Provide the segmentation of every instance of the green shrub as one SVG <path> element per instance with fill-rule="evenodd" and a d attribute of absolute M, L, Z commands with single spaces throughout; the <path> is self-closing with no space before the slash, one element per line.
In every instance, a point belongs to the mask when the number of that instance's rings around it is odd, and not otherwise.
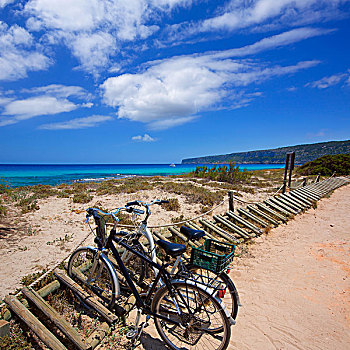
<path fill-rule="evenodd" d="M 90 202 L 93 198 L 93 196 L 88 193 L 84 192 L 79 192 L 81 193 L 75 193 L 73 197 L 73 203 L 80 203 L 85 204 Z"/>
<path fill-rule="evenodd" d="M 317 175 L 319 174 L 325 176 L 331 176 L 335 171 L 337 175 L 350 175 L 350 154 L 339 154 L 337 155 L 326 155 L 312 161 L 308 162 L 297 168 L 297 173 L 304 176 L 311 175 Z"/>
<path fill-rule="evenodd" d="M 180 210 L 180 206 L 179 202 L 177 198 L 170 198 L 172 199 L 168 199 L 169 203 L 166 203 L 162 204 L 162 206 L 165 210 L 170 211 L 176 211 Z"/>
<path fill-rule="evenodd" d="M 235 163 L 230 162 L 228 166 L 224 165 L 220 166 L 215 165 L 211 167 L 203 166 L 197 166 L 195 170 L 188 175 L 201 178 L 206 178 L 217 181 L 231 183 L 231 184 L 239 182 L 246 182 L 250 179 L 251 173 L 245 170 L 241 170 L 238 165 L 233 164 Z"/>

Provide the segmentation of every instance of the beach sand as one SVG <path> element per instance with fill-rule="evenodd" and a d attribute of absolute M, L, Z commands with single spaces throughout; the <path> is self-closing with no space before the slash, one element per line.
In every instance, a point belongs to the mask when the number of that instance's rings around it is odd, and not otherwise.
<path fill-rule="evenodd" d="M 285 224 L 271 230 L 269 234 L 265 234 L 248 244 L 241 257 L 235 259 L 231 276 L 239 292 L 242 305 L 237 318 L 237 325 L 232 327 L 232 335 L 229 349 L 255 349 L 259 350 L 280 349 L 348 349 L 350 342 L 350 285 L 349 281 L 350 261 L 350 185 L 336 190 L 329 198 L 322 198 L 318 203 L 317 209 L 311 209 Z M 45 268 L 49 268 L 63 259 L 88 233 L 85 217 L 84 209 L 90 205 L 75 204 L 68 198 L 50 198 L 40 201 L 40 210 L 24 215 L 26 222 L 30 224 L 34 234 L 30 235 L 13 230 L 8 225 L 0 241 L 0 298 L 20 287 L 21 278 L 27 274 Z M 171 217 L 175 217 L 182 213 L 188 218 L 199 214 L 200 206 L 192 205 L 181 196 L 172 196 L 180 199 L 181 213 L 169 212 L 154 206 L 150 224 L 169 223 Z M 151 320 L 151 325 L 145 331 L 142 341 L 141 349 L 164 349 Z M 125 204 L 129 200 L 133 200 L 138 195 L 119 195 L 99 198 L 103 205 L 114 207 Z M 164 193 L 155 190 L 146 192 L 144 199 L 164 198 Z M 221 213 L 227 210 L 227 202 L 224 207 L 219 207 L 216 212 Z M 84 246 L 93 240 L 91 235 Z M 254 195 L 247 195 L 247 199 L 252 199 Z"/>
<path fill-rule="evenodd" d="M 242 306 L 239 310 L 236 325 L 231 328 L 232 332 L 229 349 L 246 350 L 290 350 L 294 349 L 307 350 L 348 350 L 350 345 L 350 229 L 350 185 L 336 190 L 329 198 L 320 199 L 317 209 L 311 209 L 286 224 L 273 229 L 269 234 L 257 238 L 242 257 L 236 259 L 234 268 L 230 274 L 238 290 Z M 142 349 L 164 349 L 154 327 L 150 325 L 143 338 Z"/>

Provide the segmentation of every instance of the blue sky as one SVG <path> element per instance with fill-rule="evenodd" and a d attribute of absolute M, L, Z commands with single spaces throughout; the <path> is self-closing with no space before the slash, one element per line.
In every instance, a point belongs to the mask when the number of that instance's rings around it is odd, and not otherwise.
<path fill-rule="evenodd" d="M 350 0 L 240 0 L 214 1 L 206 0 L 32 0 L 26 1 L 0 0 L 0 163 L 179 163 L 183 158 L 253 150 L 350 138 Z"/>

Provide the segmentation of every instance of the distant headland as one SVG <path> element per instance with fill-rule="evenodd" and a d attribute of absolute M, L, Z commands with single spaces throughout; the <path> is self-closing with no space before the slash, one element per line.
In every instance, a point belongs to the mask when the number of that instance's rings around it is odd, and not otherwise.
<path fill-rule="evenodd" d="M 264 150 L 260 150 L 245 152 L 233 153 L 222 155 L 217 155 L 183 159 L 181 164 L 222 164 L 232 162 L 240 164 L 283 164 L 285 161 L 286 153 L 291 152 L 295 152 L 296 156 L 295 160 L 296 164 L 304 164 L 304 163 L 325 155 L 345 154 L 350 152 L 350 140 L 346 140 L 344 141 L 334 141 L 318 143 L 290 146 Z"/>

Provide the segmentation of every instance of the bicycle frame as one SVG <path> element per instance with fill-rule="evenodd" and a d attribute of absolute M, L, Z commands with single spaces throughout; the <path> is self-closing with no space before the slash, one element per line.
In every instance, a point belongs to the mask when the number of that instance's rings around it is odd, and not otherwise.
<path fill-rule="evenodd" d="M 157 288 L 158 282 L 162 276 L 164 280 L 164 283 L 169 291 L 178 313 L 181 315 L 180 309 L 176 300 L 176 296 L 173 292 L 169 279 L 165 270 L 166 265 L 161 266 L 139 252 L 133 249 L 122 240 L 110 235 L 107 241 L 107 247 L 111 249 L 113 255 L 120 269 L 136 300 L 136 306 L 140 309 L 144 310 L 148 314 L 155 317 L 165 320 L 178 326 L 181 326 L 181 323 L 177 322 L 166 317 L 162 315 L 155 313 L 151 310 L 150 303 L 152 296 Z M 148 263 L 159 271 L 151 287 L 147 293 L 145 300 L 142 299 L 123 262 L 116 248 L 113 243 L 113 241 L 122 246 Z"/>

